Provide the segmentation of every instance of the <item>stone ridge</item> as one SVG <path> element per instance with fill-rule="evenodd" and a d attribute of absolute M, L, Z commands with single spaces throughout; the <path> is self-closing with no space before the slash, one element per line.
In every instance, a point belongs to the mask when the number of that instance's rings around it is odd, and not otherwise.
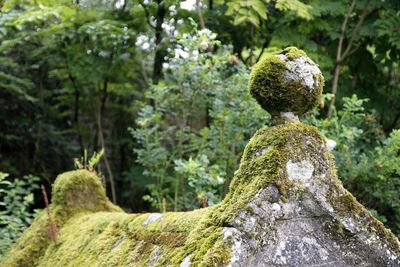
<path fill-rule="evenodd" d="M 229 192 L 223 202 L 213 207 L 187 212 L 175 212 L 144 214 L 126 214 L 110 204 L 100 205 L 104 211 L 84 207 L 67 209 L 64 201 L 53 203 L 51 208 L 58 225 L 58 244 L 51 243 L 47 231 L 47 217 L 44 212 L 24 234 L 5 260 L 2 266 L 280 266 L 400 266 L 400 245 L 396 237 L 379 222 L 344 189 L 336 176 L 333 159 L 326 146 L 325 138 L 319 134 L 316 128 L 299 123 L 288 123 L 269 128 L 260 129 L 247 145 Z M 68 177 L 70 183 L 76 181 L 98 187 L 92 180 L 95 175 L 87 171 L 74 171 L 58 176 L 56 184 Z M 66 191 L 78 188 L 68 186 Z"/>

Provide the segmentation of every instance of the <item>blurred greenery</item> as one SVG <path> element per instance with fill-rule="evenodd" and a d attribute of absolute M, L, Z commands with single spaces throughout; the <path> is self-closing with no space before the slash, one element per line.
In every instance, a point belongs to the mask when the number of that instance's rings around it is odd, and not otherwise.
<path fill-rule="evenodd" d="M 40 178 L 31 175 L 25 176 L 20 179 L 16 179 L 11 182 L 6 180 L 8 174 L 0 172 L 0 208 L 1 206 L 0 215 L 0 260 L 7 252 L 10 247 L 20 236 L 25 229 L 31 224 L 35 214 L 30 209 L 30 207 L 34 201 L 33 191 L 39 188 L 38 183 Z"/>
<path fill-rule="evenodd" d="M 1 179 L 1 221 L 22 220 L 13 236 L 6 239 L 13 241 L 29 222 L 33 208 L 43 208 L 44 203 L 35 185 L 53 182 L 58 173 L 74 168 L 74 159 L 103 150 L 102 157 L 96 159 L 96 171 L 103 174 L 108 195 L 128 211 L 166 210 L 188 210 L 215 204 L 222 199 L 237 168 L 244 146 L 257 129 L 269 124 L 269 116 L 249 97 L 246 87 L 251 66 L 267 54 L 288 46 L 300 47 L 319 65 L 326 79 L 324 99 L 319 108 L 305 115 L 302 120 L 318 127 L 336 146 L 334 151 L 339 175 L 345 186 L 378 218 L 399 235 L 400 231 L 400 132 L 400 52 L 400 2 L 395 0 L 295 0 L 208 1 L 152 0 L 1 0 L 0 6 L 0 170 L 10 175 Z M 11 219 L 3 212 L 10 212 L 11 202 L 4 201 L 8 193 L 22 186 L 29 201 L 19 200 L 22 212 Z M 20 185 L 22 181 L 31 187 Z M 41 177 L 40 181 L 31 177 Z"/>

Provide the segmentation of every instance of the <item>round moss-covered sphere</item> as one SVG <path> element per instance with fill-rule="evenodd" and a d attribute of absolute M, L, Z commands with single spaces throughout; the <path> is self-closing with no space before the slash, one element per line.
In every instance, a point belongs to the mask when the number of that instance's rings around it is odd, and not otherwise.
<path fill-rule="evenodd" d="M 291 112 L 300 115 L 312 109 L 319 103 L 324 82 L 324 79 L 319 68 L 305 53 L 305 52 L 294 47 L 290 47 L 266 57 L 254 66 L 253 66 L 249 81 L 249 89 L 250 93 L 264 109 L 272 114 L 276 114 L 282 112 Z"/>

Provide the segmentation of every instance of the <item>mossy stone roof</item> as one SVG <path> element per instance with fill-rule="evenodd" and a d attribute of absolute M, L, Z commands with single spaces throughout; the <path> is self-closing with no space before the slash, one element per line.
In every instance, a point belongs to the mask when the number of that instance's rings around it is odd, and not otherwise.
<path fill-rule="evenodd" d="M 25 232 L 1 264 L 8 267 L 19 266 L 172 266 L 276 266 L 309 266 L 311 262 L 327 266 L 333 262 L 339 266 L 400 266 L 400 244 L 396 237 L 378 221 L 344 189 L 336 175 L 333 157 L 327 149 L 325 139 L 315 127 L 289 121 L 290 122 L 258 130 L 246 146 L 239 167 L 231 183 L 229 192 L 223 201 L 215 206 L 189 212 L 176 212 L 137 214 L 127 214 L 108 200 L 99 178 L 92 172 L 85 170 L 72 171 L 59 175 L 54 183 L 51 212 L 58 229 L 57 243 L 52 243 L 48 231 L 49 222 L 46 212 L 42 213 Z M 273 114 L 283 112 L 304 113 L 316 104 L 321 92 L 323 77 L 310 75 L 317 71 L 301 50 L 290 48 L 270 58 L 254 68 L 249 83 L 250 91 L 260 104 Z M 308 64 L 311 70 L 304 72 L 295 68 L 299 62 Z M 329 249 L 322 246 L 327 242 L 332 245 Z M 290 62 L 302 58 L 289 68 Z M 285 74 L 286 67 L 292 70 Z M 316 238 L 312 232 L 319 233 Z"/>
<path fill-rule="evenodd" d="M 180 266 L 186 261 L 193 266 L 227 266 L 232 259 L 232 239 L 224 237 L 224 230 L 233 227 L 239 213 L 254 214 L 253 207 L 249 204 L 262 189 L 271 186 L 278 188 L 279 196 L 276 200 L 281 205 L 292 205 L 292 190 L 299 190 L 294 182 L 289 179 L 285 169 L 288 161 L 298 162 L 306 158 L 322 172 L 327 173 L 333 180 L 334 191 L 328 197 L 330 202 L 341 215 L 358 214 L 359 218 L 371 222 L 370 226 L 387 245 L 399 253 L 397 240 L 390 231 L 386 230 L 383 225 L 371 217 L 368 213 L 350 194 L 336 195 L 335 191 L 341 188 L 340 182 L 335 175 L 332 157 L 325 147 L 325 140 L 316 128 L 299 123 L 289 123 L 259 130 L 246 146 L 240 166 L 230 187 L 230 191 L 223 202 L 213 207 L 187 212 L 179 212 L 132 214 L 124 213 L 107 199 L 98 177 L 92 172 L 81 170 L 64 173 L 56 179 L 51 209 L 58 228 L 58 244 L 52 243 L 48 234 L 48 218 L 46 213 L 42 213 L 20 239 L 4 261 L 2 266 Z M 251 237 L 260 234 L 250 232 L 245 234 Z M 338 229 L 344 232 L 345 227 L 339 224 Z"/>

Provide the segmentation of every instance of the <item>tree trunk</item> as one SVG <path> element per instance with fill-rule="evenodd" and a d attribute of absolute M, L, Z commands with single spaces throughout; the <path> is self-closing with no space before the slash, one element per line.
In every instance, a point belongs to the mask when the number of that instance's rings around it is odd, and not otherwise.
<path fill-rule="evenodd" d="M 247 63 L 248 66 L 252 66 L 253 64 L 254 45 L 254 31 L 255 27 L 252 23 L 250 26 L 250 54 L 247 60 L 246 59 Z"/>
<path fill-rule="evenodd" d="M 330 103 L 329 106 L 327 117 L 330 118 L 332 117 L 333 109 L 334 105 L 335 107 L 336 96 L 338 84 L 340 73 L 340 64 L 341 63 L 337 62 L 334 69 L 334 74 L 332 82 L 332 86 L 331 93 L 333 94 L 333 98 L 332 98 Z"/>
<path fill-rule="evenodd" d="M 163 32 L 162 28 L 162 24 L 163 24 L 166 12 L 167 11 L 162 0 L 157 0 L 158 6 L 156 16 L 155 37 L 155 53 L 153 69 L 153 76 L 152 74 L 153 82 L 154 84 L 158 84 L 159 79 L 161 78 L 162 72 L 162 65 L 164 62 L 164 58 L 166 54 L 164 49 L 161 47 L 161 43 L 163 38 L 162 33 Z"/>
<path fill-rule="evenodd" d="M 199 21 L 200 23 L 201 29 L 205 29 L 206 28 L 205 23 L 205 22 L 202 11 L 201 6 L 201 0 L 196 0 L 196 9 L 199 17 Z"/>
<path fill-rule="evenodd" d="M 77 85 L 75 77 L 73 77 L 69 72 L 69 78 L 72 83 L 74 87 L 74 97 L 75 95 L 74 102 L 74 123 L 76 128 L 76 132 L 78 140 L 79 146 L 80 146 L 81 154 L 85 153 L 84 152 L 84 147 L 82 137 L 80 133 L 79 126 L 80 103 L 80 91 Z"/>
<path fill-rule="evenodd" d="M 210 11 L 213 10 L 213 0 L 209 0 L 209 6 L 208 7 Z"/>
<path fill-rule="evenodd" d="M 103 149 L 104 150 L 103 159 L 108 175 L 110 182 L 112 196 L 112 200 L 116 205 L 117 200 L 114 179 L 113 174 L 108 160 L 106 147 L 104 138 L 103 125 L 103 118 L 105 113 L 106 107 L 106 103 L 108 95 L 108 79 L 106 78 L 103 83 L 103 89 L 100 93 L 100 103 L 99 110 L 98 110 L 96 118 L 98 130 L 98 142 L 102 150 Z"/>
<path fill-rule="evenodd" d="M 46 78 L 43 69 L 40 69 L 38 74 L 39 78 L 38 92 L 39 106 L 39 117 L 35 120 L 37 120 L 37 133 L 34 144 L 34 151 L 32 159 L 32 162 L 33 168 L 36 168 L 39 162 L 40 153 L 43 130 L 43 125 L 45 105 L 44 100 L 44 87 L 43 82 Z"/>

